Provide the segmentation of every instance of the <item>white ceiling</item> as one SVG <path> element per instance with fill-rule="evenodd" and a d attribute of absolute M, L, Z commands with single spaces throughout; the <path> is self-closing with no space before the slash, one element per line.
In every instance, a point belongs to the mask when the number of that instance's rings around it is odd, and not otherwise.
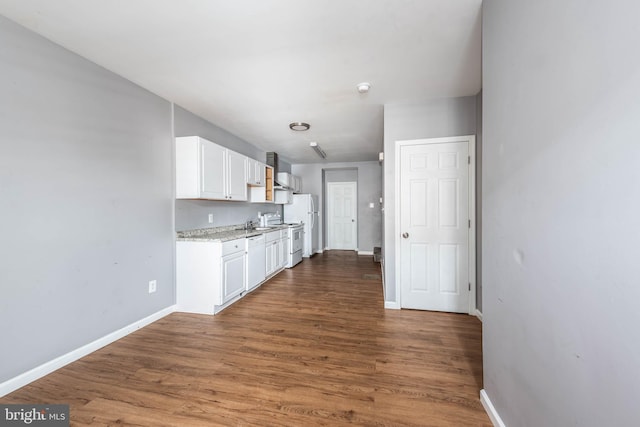
<path fill-rule="evenodd" d="M 0 0 L 0 13 L 61 45 L 191 111 L 266 151 L 275 151 L 292 163 L 318 162 L 319 158 L 309 147 L 310 140 L 318 142 L 331 162 L 376 160 L 383 143 L 383 104 L 415 103 L 434 98 L 474 95 L 481 89 L 481 0 L 12 0 Z M 308 132 L 293 132 L 287 125 L 293 121 L 303 121 L 312 124 Z M 372 88 L 368 94 L 358 94 L 356 83 L 370 81 Z"/>

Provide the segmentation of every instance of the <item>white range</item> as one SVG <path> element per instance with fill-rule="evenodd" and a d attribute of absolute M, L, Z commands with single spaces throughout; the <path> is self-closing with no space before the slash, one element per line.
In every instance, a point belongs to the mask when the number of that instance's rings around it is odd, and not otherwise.
<path fill-rule="evenodd" d="M 304 224 L 296 221 L 295 223 L 283 224 L 288 226 L 287 231 L 287 252 L 284 257 L 287 257 L 286 268 L 291 268 L 293 267 L 302 261 L 304 246 Z M 263 225 L 272 226 L 282 225 L 282 218 L 278 212 L 264 214 Z"/>

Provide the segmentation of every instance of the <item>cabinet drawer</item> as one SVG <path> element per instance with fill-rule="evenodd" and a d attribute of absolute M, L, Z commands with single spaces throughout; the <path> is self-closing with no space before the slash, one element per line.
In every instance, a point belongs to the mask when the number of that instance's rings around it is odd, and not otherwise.
<path fill-rule="evenodd" d="M 222 256 L 227 255 L 245 250 L 245 239 L 237 239 L 229 241 L 222 243 Z"/>
<path fill-rule="evenodd" d="M 278 231 L 274 231 L 270 232 L 265 235 L 265 239 L 266 243 L 272 242 L 277 240 L 280 239 L 281 235 L 281 231 L 279 229 Z"/>

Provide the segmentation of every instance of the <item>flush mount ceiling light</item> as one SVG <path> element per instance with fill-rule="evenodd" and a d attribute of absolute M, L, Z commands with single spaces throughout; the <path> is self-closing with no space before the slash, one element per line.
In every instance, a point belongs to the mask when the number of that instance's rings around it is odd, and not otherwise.
<path fill-rule="evenodd" d="M 290 129 L 296 131 L 304 131 L 309 130 L 310 126 L 308 123 L 300 122 L 293 122 L 289 124 Z"/>
<path fill-rule="evenodd" d="M 326 154 L 320 147 L 316 142 L 310 142 L 310 146 L 318 155 L 319 156 L 324 159 L 326 158 Z"/>
<path fill-rule="evenodd" d="M 371 86 L 371 84 L 367 82 L 362 82 L 357 85 L 357 89 L 359 93 L 367 93 L 369 90 Z"/>

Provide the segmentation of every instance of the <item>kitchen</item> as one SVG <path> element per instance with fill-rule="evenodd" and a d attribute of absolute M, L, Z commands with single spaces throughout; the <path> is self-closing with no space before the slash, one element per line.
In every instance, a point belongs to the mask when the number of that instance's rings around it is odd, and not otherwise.
<path fill-rule="evenodd" d="M 317 195 L 301 194 L 302 184 L 300 178 L 287 172 L 279 172 L 276 153 L 267 153 L 271 166 L 199 137 L 176 137 L 176 199 L 221 200 L 236 203 L 242 202 L 257 203 L 274 212 L 258 213 L 257 218 L 250 218 L 243 224 L 226 224 L 222 226 L 179 231 L 176 245 L 176 304 L 179 311 L 214 315 L 286 268 L 292 268 L 302 261 L 303 256 L 307 258 L 318 252 L 318 225 Z M 213 223 L 213 213 L 208 216 L 209 223 Z"/>

